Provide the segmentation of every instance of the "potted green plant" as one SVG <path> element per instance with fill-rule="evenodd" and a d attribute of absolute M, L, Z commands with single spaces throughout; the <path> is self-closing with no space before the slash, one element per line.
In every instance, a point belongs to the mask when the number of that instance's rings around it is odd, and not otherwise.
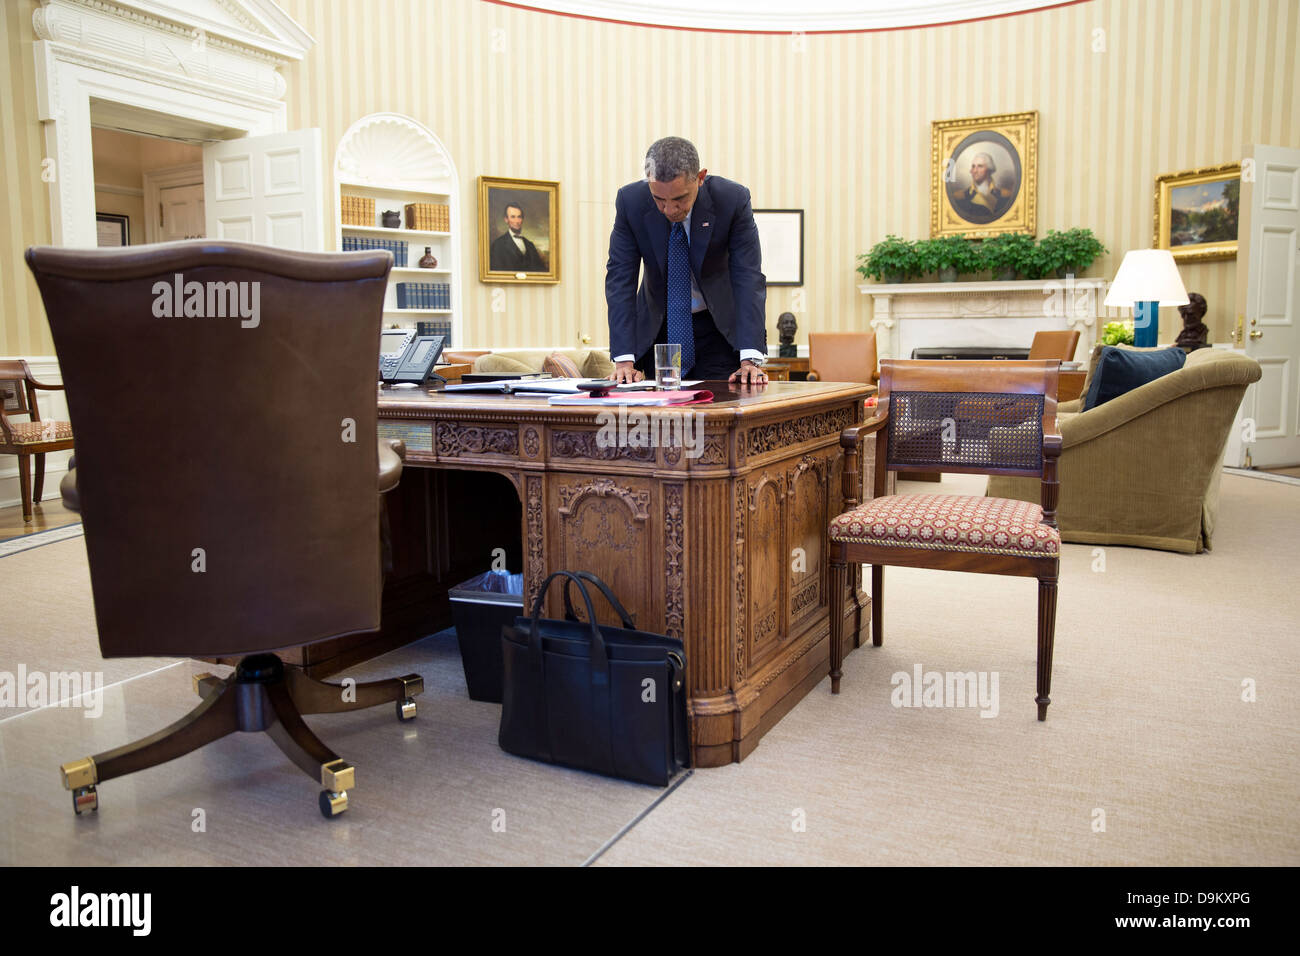
<path fill-rule="evenodd" d="M 1101 338 L 1104 345 L 1129 344 L 1134 344 L 1134 327 L 1132 322 L 1111 321 L 1106 323 L 1102 329 Z"/>
<path fill-rule="evenodd" d="M 1107 249 L 1095 236 L 1089 228 L 1073 228 L 1061 234 L 1063 267 L 1067 273 L 1082 274 L 1098 257 L 1107 253 Z"/>
<path fill-rule="evenodd" d="M 1089 229 L 1075 228 L 1063 232 L 1052 230 L 1037 244 L 1041 253 L 1042 276 L 1055 274 L 1059 278 L 1065 278 L 1068 273 L 1079 274 L 1106 250 Z"/>
<path fill-rule="evenodd" d="M 890 234 L 883 240 L 874 245 L 869 253 L 859 255 L 857 270 L 862 276 L 889 283 L 898 283 L 923 272 L 919 266 L 916 243 L 904 240 L 897 236 Z"/>
<path fill-rule="evenodd" d="M 959 274 L 970 274 L 980 271 L 983 267 L 983 259 L 974 244 L 962 235 L 958 234 L 933 239 L 924 244 L 926 248 L 923 258 L 927 260 L 931 269 L 938 272 L 940 281 L 955 281 Z"/>
<path fill-rule="evenodd" d="M 1002 281 L 1015 280 L 1018 274 L 1024 274 L 1032 268 L 1032 261 L 1035 245 L 1033 238 L 1023 233 L 1003 233 L 982 241 L 981 252 L 985 266 L 993 272 L 996 279 Z"/>

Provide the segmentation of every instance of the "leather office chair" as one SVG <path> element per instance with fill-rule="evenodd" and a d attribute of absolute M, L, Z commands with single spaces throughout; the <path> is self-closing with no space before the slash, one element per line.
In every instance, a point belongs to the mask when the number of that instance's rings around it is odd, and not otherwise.
<path fill-rule="evenodd" d="M 62 390 L 64 385 L 41 383 L 35 379 L 26 361 L 20 360 L 0 360 L 0 454 L 12 454 L 18 457 L 21 502 L 24 522 L 31 522 L 33 515 L 33 504 L 42 501 L 46 454 L 72 448 L 74 443 L 70 422 L 41 420 L 36 391 L 41 390 Z M 26 415 L 29 420 L 25 422 L 11 421 L 10 415 Z M 33 487 L 31 468 L 33 458 L 35 462 L 35 481 Z"/>
<path fill-rule="evenodd" d="M 62 765 L 77 813 L 98 808 L 97 784 L 180 756 L 236 731 L 265 731 L 304 772 L 321 781 L 320 810 L 328 817 L 345 811 L 356 774 L 304 724 L 301 714 L 336 712 L 395 701 L 399 719 L 412 719 L 422 682 L 417 675 L 344 687 L 315 681 L 269 652 L 379 628 L 381 594 L 381 490 L 395 485 L 401 464 L 393 448 L 378 451 L 376 385 L 382 303 L 392 259 L 388 253 L 308 254 L 240 243 L 197 240 L 118 250 L 29 249 L 26 256 L 45 304 L 78 437 L 75 469 L 62 484 L 82 513 L 100 645 L 104 656 L 243 657 L 231 678 L 195 677 L 202 703 L 187 716 L 140 742 Z M 147 371 L 147 388 L 121 388 L 125 369 Z"/>
<path fill-rule="evenodd" d="M 872 565 L 872 635 L 874 647 L 882 645 L 883 569 L 888 565 L 1037 577 L 1038 585 L 1037 720 L 1045 720 L 1050 691 L 1060 545 L 1055 513 L 1058 494 L 1057 461 L 1062 441 L 1056 422 L 1057 361 L 886 361 L 881 362 L 882 376 L 877 416 L 863 425 L 845 429 L 840 441 L 847 452 L 842 481 L 847 510 L 829 524 L 831 593 L 844 602 L 850 564 Z M 885 495 L 887 473 L 936 470 L 949 472 L 1036 477 L 1041 483 L 1041 506 L 1018 500 L 960 495 Z M 860 477 L 858 443 L 866 435 L 884 431 L 876 440 L 875 497 L 859 506 Z M 843 656 L 843 607 L 831 608 L 831 691 L 838 694 Z"/>
<path fill-rule="evenodd" d="M 1077 329 L 1065 331 L 1039 331 L 1034 334 L 1028 358 L 1033 360 L 1042 359 L 1057 359 L 1062 362 L 1073 361 L 1081 333 Z"/>
<path fill-rule="evenodd" d="M 809 366 L 808 381 L 857 382 L 871 384 L 878 382 L 876 337 L 874 333 L 851 332 L 847 333 L 809 333 Z"/>

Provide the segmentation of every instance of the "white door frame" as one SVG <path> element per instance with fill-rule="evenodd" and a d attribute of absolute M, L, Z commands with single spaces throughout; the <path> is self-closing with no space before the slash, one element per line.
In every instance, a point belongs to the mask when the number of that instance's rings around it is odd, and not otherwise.
<path fill-rule="evenodd" d="M 93 7 L 70 0 L 44 0 L 34 14 L 38 117 L 44 125 L 46 156 L 43 178 L 50 189 L 52 240 L 55 245 L 94 247 L 96 242 L 93 160 L 91 133 L 92 99 L 182 120 L 212 130 L 216 139 L 284 131 L 286 125 L 285 82 L 277 67 L 303 55 L 314 41 L 269 0 L 227 0 L 209 3 L 211 16 L 204 14 L 202 3 L 174 4 L 161 0 L 155 5 L 168 7 L 169 21 L 143 15 L 120 0 L 99 0 Z M 234 25 L 212 17 L 234 8 L 242 18 Z"/>
<path fill-rule="evenodd" d="M 161 202 L 161 191 L 175 186 L 202 185 L 204 180 L 202 162 L 148 170 L 143 173 L 144 214 L 146 243 L 161 242 L 160 227 L 154 216 Z"/>

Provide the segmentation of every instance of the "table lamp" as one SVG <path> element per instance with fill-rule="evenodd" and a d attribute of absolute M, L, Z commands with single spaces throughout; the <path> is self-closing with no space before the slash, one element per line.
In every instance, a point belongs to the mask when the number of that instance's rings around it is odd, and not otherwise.
<path fill-rule="evenodd" d="M 1187 304 L 1189 300 L 1171 252 L 1167 250 L 1151 249 L 1127 251 L 1104 300 L 1104 305 L 1108 307 L 1132 308 L 1134 312 L 1134 346 L 1153 347 L 1158 343 L 1158 306 L 1179 306 Z"/>

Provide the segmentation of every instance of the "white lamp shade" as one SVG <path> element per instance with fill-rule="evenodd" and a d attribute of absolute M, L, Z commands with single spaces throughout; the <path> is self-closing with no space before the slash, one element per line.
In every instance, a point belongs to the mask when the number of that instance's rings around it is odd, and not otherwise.
<path fill-rule="evenodd" d="M 1150 249 L 1127 252 L 1104 300 L 1106 307 L 1132 307 L 1136 302 L 1157 301 L 1160 306 L 1179 306 L 1188 304 L 1189 300 L 1171 252 L 1167 250 Z"/>

